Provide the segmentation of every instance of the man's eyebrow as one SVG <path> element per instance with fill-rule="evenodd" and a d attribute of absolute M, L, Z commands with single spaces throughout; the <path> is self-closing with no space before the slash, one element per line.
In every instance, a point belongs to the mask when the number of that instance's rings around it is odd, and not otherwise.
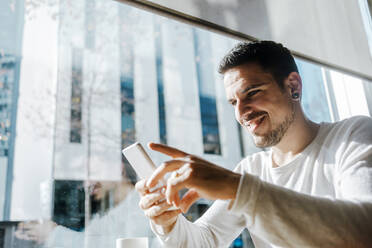
<path fill-rule="evenodd" d="M 254 89 L 266 84 L 267 83 L 259 83 L 257 84 L 256 84 L 249 86 L 241 91 L 241 94 L 243 94 L 248 91 L 252 89 Z"/>

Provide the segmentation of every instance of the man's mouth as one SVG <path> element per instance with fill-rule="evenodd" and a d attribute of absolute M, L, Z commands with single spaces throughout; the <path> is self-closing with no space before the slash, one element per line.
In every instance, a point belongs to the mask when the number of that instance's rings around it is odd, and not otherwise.
<path fill-rule="evenodd" d="M 247 127 L 248 127 L 249 131 L 252 132 L 256 131 L 257 129 L 261 124 L 264 120 L 266 116 L 264 113 L 263 115 L 261 115 L 249 120 L 245 119 L 243 119 L 242 124 Z"/>

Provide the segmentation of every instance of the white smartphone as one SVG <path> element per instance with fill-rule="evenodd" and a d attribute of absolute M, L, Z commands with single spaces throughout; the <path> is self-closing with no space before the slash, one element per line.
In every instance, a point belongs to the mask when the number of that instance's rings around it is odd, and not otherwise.
<path fill-rule="evenodd" d="M 137 174 L 141 179 L 148 179 L 152 174 L 155 171 L 156 167 L 155 165 L 143 147 L 138 141 L 122 150 L 123 155 L 125 156 Z"/>
<path fill-rule="evenodd" d="M 138 141 L 122 150 L 123 155 L 125 156 L 137 174 L 141 179 L 148 179 L 152 174 L 155 170 L 157 168 L 143 147 Z M 164 185 L 166 185 L 164 181 L 160 180 L 159 184 L 152 189 L 155 190 L 160 187 Z M 173 206 L 167 210 L 177 210 L 178 208 L 177 208 Z"/>

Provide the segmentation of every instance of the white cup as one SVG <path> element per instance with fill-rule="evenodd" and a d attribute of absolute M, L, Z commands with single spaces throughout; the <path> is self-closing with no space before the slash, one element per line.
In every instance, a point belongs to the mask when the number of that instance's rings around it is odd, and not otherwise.
<path fill-rule="evenodd" d="M 140 237 L 138 238 L 124 238 L 116 239 L 116 248 L 148 248 L 148 238 L 146 237 Z"/>

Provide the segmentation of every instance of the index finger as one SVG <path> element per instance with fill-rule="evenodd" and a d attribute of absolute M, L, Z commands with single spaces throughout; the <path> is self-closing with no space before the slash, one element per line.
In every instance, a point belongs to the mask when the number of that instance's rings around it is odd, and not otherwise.
<path fill-rule="evenodd" d="M 135 188 L 141 195 L 145 195 L 148 191 L 149 188 L 146 185 L 146 180 L 144 179 L 139 181 L 135 184 Z"/>
<path fill-rule="evenodd" d="M 175 148 L 165 145 L 157 143 L 148 143 L 148 147 L 153 150 L 165 154 L 174 158 L 185 157 L 189 155 L 189 154 Z"/>
<path fill-rule="evenodd" d="M 165 162 L 160 166 L 156 168 L 156 169 L 148 180 L 146 186 L 148 187 L 152 187 L 157 184 L 160 179 L 164 177 L 166 173 L 171 172 L 177 170 L 181 167 L 186 163 L 187 163 L 191 162 L 185 159 L 174 159 L 176 160 L 172 160 Z"/>

